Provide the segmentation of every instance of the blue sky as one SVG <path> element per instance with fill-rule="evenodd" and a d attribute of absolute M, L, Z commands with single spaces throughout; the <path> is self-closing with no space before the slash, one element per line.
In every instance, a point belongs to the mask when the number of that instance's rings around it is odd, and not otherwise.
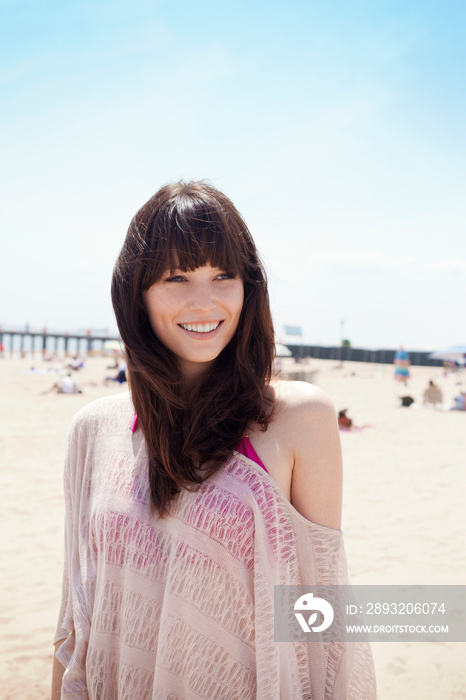
<path fill-rule="evenodd" d="M 353 346 L 431 348 L 466 342 L 465 286 L 466 278 L 466 138 L 466 5 L 458 0 L 411 2 L 364 0 L 330 2 L 187 2 L 32 2 L 1 2 L 0 40 L 2 107 L 0 118 L 2 149 L 0 225 L 2 256 L 0 323 L 68 328 L 115 328 L 109 296 L 110 274 L 132 214 L 161 185 L 172 180 L 206 178 L 230 196 L 245 217 L 266 263 L 278 337 L 284 323 L 301 326 L 308 341 L 329 345 L 339 341 L 341 319 Z"/>

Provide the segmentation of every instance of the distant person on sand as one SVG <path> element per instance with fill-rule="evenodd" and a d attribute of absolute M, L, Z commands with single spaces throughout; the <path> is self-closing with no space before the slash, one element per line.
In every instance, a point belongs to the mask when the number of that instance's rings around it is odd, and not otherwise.
<path fill-rule="evenodd" d="M 125 350 L 130 390 L 99 399 L 79 411 L 70 428 L 65 466 L 66 537 L 62 603 L 56 628 L 52 699 L 199 700 L 305 698 L 333 700 L 376 700 L 374 665 L 369 644 L 362 642 L 342 643 L 334 625 L 312 643 L 274 642 L 274 586 L 350 584 L 341 525 L 342 482 L 341 448 L 335 410 L 327 394 L 307 382 L 285 382 L 273 376 L 275 339 L 265 274 L 253 239 L 241 215 L 225 195 L 205 182 L 179 183 L 164 186 L 134 215 L 112 276 L 112 300 Z"/>
<path fill-rule="evenodd" d="M 46 394 L 55 391 L 58 393 L 66 394 L 70 394 L 83 393 L 72 376 L 71 372 L 67 372 L 60 377 L 57 382 L 53 384 L 51 388 L 41 393 Z"/>
<path fill-rule="evenodd" d="M 338 412 L 338 425 L 340 430 L 347 431 L 353 431 L 357 432 L 363 430 L 364 428 L 371 427 L 370 425 L 356 426 L 353 424 L 353 420 L 346 415 L 348 410 L 349 409 L 344 409 Z"/>
<path fill-rule="evenodd" d="M 84 368 L 85 366 L 85 362 L 77 354 L 67 363 L 66 367 L 72 370 L 77 371 Z"/>
<path fill-rule="evenodd" d="M 431 379 L 428 386 L 425 390 L 423 394 L 423 404 L 426 405 L 430 404 L 436 406 L 442 404 L 443 398 L 441 389 Z"/>
<path fill-rule="evenodd" d="M 339 412 L 338 417 L 338 424 L 340 429 L 343 430 L 348 430 L 352 428 L 353 422 L 351 418 L 347 417 L 346 413 L 347 413 L 348 409 L 344 409 Z"/>
<path fill-rule="evenodd" d="M 466 410 L 466 392 L 461 392 L 453 398 L 455 403 L 451 410 L 458 410 L 462 411 Z"/>
<path fill-rule="evenodd" d="M 126 363 L 121 360 L 116 364 L 116 369 L 118 369 L 116 376 L 107 376 L 104 381 L 104 385 L 111 381 L 117 382 L 121 384 L 127 382 L 126 369 Z"/>
<path fill-rule="evenodd" d="M 394 362 L 395 370 L 394 377 L 396 381 L 402 381 L 406 386 L 408 380 L 410 377 L 410 362 L 409 353 L 403 349 L 402 345 L 399 350 L 395 354 Z"/>

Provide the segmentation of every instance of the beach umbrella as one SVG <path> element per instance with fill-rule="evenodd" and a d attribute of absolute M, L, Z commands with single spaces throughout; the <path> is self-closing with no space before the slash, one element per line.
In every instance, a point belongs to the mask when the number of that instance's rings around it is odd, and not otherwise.
<path fill-rule="evenodd" d="M 277 358 L 278 357 L 288 357 L 292 356 L 292 352 L 290 351 L 288 347 L 281 343 L 275 343 L 275 349 Z"/>
<path fill-rule="evenodd" d="M 449 361 L 455 361 L 464 364 L 466 361 L 466 345 L 458 345 L 439 351 L 432 353 L 427 357 L 430 359 L 435 359 Z"/>

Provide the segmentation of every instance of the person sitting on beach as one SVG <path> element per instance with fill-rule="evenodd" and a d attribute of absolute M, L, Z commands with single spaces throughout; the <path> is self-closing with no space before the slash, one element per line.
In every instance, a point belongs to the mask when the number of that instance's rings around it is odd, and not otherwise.
<path fill-rule="evenodd" d="M 441 406 L 443 399 L 441 390 L 431 379 L 428 386 L 425 390 L 423 394 L 423 405 L 433 404 L 435 407 L 440 404 Z"/>
<path fill-rule="evenodd" d="M 85 364 L 84 360 L 80 359 L 79 355 L 76 354 L 71 360 L 67 363 L 66 368 L 74 371 L 78 371 L 84 368 Z"/>
<path fill-rule="evenodd" d="M 118 371 L 116 376 L 110 377 L 112 376 L 107 376 L 104 381 L 104 385 L 111 381 L 117 382 L 121 384 L 127 382 L 126 369 L 126 363 L 123 361 L 118 361 L 117 366 Z"/>
<path fill-rule="evenodd" d="M 459 394 L 454 397 L 455 406 L 454 406 L 449 410 L 459 410 L 461 411 L 466 410 L 466 392 L 460 392 Z"/>
<path fill-rule="evenodd" d="M 369 423 L 362 426 L 358 426 L 354 425 L 353 420 L 346 415 L 348 410 L 349 409 L 345 409 L 338 412 L 338 425 L 340 430 L 345 431 L 359 432 L 368 427 L 372 427 Z"/>
<path fill-rule="evenodd" d="M 353 425 L 353 422 L 351 418 L 347 417 L 346 413 L 347 413 L 348 409 L 344 409 L 344 410 L 339 411 L 338 418 L 338 425 L 341 431 L 342 430 L 350 430 Z"/>
<path fill-rule="evenodd" d="M 72 376 L 71 372 L 67 372 L 62 374 L 56 383 L 54 383 L 51 388 L 41 393 L 46 394 L 55 391 L 58 393 L 66 394 L 70 394 L 83 393 Z"/>
<path fill-rule="evenodd" d="M 308 644 L 274 640 L 276 586 L 350 584 L 341 526 L 342 480 L 341 448 L 334 405 L 323 391 L 305 382 L 287 382 L 273 379 L 274 335 L 265 272 L 249 229 L 230 199 L 204 181 L 163 186 L 134 216 L 112 276 L 112 301 L 125 350 L 130 390 L 96 400 L 77 413 L 68 436 L 65 469 L 66 538 L 62 602 L 56 631 L 52 698 L 214 700 L 251 699 L 376 700 L 375 675 L 370 648 L 366 642 L 343 643 L 334 626 Z"/>

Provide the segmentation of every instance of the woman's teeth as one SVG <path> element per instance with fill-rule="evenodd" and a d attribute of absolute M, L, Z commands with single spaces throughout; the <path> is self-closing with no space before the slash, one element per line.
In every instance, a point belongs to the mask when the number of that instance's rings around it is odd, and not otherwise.
<path fill-rule="evenodd" d="M 200 333 L 206 333 L 216 329 L 219 325 L 220 322 L 214 322 L 216 323 L 200 324 L 180 324 L 181 327 L 189 331 L 194 331 Z"/>

